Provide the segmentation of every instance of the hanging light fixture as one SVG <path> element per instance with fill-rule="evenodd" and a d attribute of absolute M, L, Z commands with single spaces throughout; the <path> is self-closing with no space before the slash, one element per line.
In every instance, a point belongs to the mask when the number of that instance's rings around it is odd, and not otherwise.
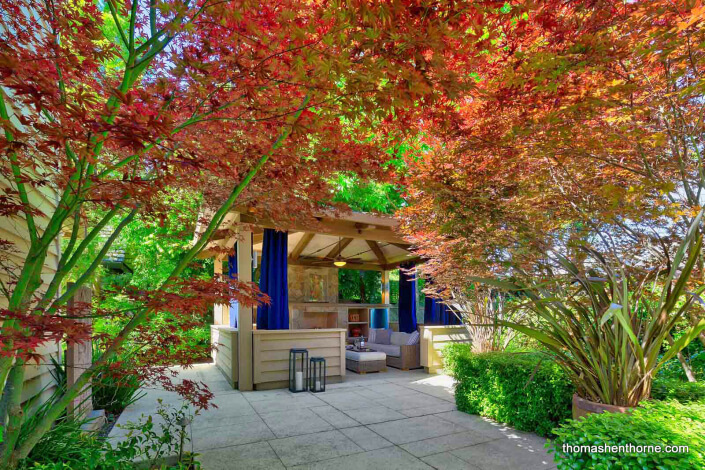
<path fill-rule="evenodd" d="M 337 267 L 342 267 L 346 265 L 347 264 L 346 260 L 342 257 L 341 251 L 341 239 L 339 236 L 338 245 L 338 253 L 336 257 L 334 259 L 333 264 Z"/>

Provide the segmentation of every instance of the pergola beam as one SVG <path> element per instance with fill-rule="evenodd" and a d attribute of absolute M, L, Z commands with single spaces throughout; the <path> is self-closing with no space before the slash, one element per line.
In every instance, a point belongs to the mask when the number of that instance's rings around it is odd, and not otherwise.
<path fill-rule="evenodd" d="M 379 261 L 380 265 L 385 266 L 388 264 L 387 260 L 383 252 L 376 241 L 370 240 L 366 240 L 368 245 Z"/>
<path fill-rule="evenodd" d="M 314 238 L 315 234 L 310 232 L 306 232 L 299 241 L 289 256 L 289 261 L 294 262 L 299 259 L 303 251 L 308 245 L 311 241 Z"/>
<path fill-rule="evenodd" d="M 391 227 L 377 225 L 375 228 L 361 228 L 354 226 L 360 222 L 352 222 L 344 220 L 332 220 L 324 218 L 320 219 L 316 224 L 302 225 L 297 225 L 289 227 L 283 227 L 269 220 L 256 218 L 252 216 L 243 214 L 241 222 L 250 224 L 264 228 L 270 228 L 287 229 L 290 231 L 298 231 L 313 232 L 317 234 L 333 236 L 344 238 L 363 239 L 394 244 L 404 245 L 404 240 L 400 235 L 393 231 Z"/>
<path fill-rule="evenodd" d="M 377 264 L 365 263 L 349 263 L 344 266 L 346 267 L 338 267 L 333 264 L 333 261 L 322 260 L 318 259 L 313 259 L 299 258 L 297 261 L 288 263 L 291 266 L 301 266 L 314 267 L 331 268 L 355 270 L 376 271 L 382 271 L 384 267 Z"/>
<path fill-rule="evenodd" d="M 340 254 L 353 240 L 353 238 L 344 238 L 338 242 L 335 246 L 326 256 L 328 258 L 334 258 Z"/>

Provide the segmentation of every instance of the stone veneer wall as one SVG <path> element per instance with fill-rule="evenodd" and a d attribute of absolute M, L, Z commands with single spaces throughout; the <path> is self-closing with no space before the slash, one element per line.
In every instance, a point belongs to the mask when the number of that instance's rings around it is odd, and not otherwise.
<path fill-rule="evenodd" d="M 289 302 L 297 303 L 311 301 L 307 298 L 308 292 L 307 279 L 309 274 L 317 274 L 323 277 L 326 290 L 326 294 L 325 299 L 318 300 L 322 302 L 338 303 L 338 271 L 336 268 L 322 267 L 294 266 L 288 266 L 288 273 Z"/>

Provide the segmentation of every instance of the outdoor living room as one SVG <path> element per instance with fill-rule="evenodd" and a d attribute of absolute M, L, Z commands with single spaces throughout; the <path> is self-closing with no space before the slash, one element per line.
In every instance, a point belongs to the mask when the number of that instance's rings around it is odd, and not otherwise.
<path fill-rule="evenodd" d="M 0 470 L 224 470 L 229 469 L 704 470 L 705 458 L 705 0 L 275 0 L 0 0 Z"/>

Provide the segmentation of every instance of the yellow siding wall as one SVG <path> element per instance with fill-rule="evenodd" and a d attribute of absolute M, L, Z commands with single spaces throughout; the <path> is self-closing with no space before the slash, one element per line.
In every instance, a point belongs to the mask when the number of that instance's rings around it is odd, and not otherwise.
<path fill-rule="evenodd" d="M 0 239 L 9 241 L 13 243 L 12 252 L 4 253 L 9 259 L 9 266 L 0 269 L 0 279 L 3 283 L 7 284 L 11 277 L 18 274 L 29 248 L 29 238 L 25 220 L 21 217 L 0 217 Z M 40 365 L 27 365 L 23 395 L 23 402 L 41 394 L 43 399 L 49 397 L 57 387 L 50 371 L 53 367 L 49 355 L 59 358 L 59 348 L 57 344 L 43 346 L 39 351 L 45 356 Z M 57 196 L 55 191 L 47 187 L 42 187 L 41 191 L 33 190 L 29 192 L 30 203 L 43 212 L 45 216 L 35 217 L 35 221 L 40 234 L 45 228 L 47 223 L 57 204 Z M 59 239 L 51 244 L 45 263 L 42 276 L 43 288 L 47 287 L 58 266 L 60 252 Z M 8 187 L 9 183 L 4 177 L 0 175 L 0 194 Z M 7 307 L 7 300 L 4 295 L 0 295 L 0 306 Z"/>

